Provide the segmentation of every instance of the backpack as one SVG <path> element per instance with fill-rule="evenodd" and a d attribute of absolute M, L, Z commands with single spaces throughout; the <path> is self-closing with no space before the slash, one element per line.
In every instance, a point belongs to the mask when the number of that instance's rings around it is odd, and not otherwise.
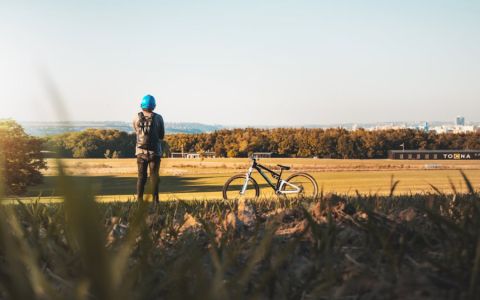
<path fill-rule="evenodd" d="M 155 151 L 156 149 L 156 141 L 152 137 L 152 133 L 154 129 L 154 113 L 149 117 L 145 116 L 141 111 L 138 115 L 139 117 L 139 122 L 138 127 L 139 131 L 137 133 L 137 147 L 141 149 Z"/>

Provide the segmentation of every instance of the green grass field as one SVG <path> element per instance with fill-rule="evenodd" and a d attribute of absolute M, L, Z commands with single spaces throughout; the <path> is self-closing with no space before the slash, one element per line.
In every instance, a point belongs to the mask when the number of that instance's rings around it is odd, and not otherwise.
<path fill-rule="evenodd" d="M 278 164 L 290 165 L 293 169 L 285 175 L 298 171 L 306 171 L 313 175 L 324 193 L 352 194 L 356 193 L 385 195 L 389 193 L 392 177 L 399 182 L 396 190 L 396 194 L 423 193 L 432 192 L 431 184 L 444 192 L 452 192 L 452 183 L 459 192 L 466 191 L 459 171 L 463 169 L 476 188 L 480 185 L 480 161 L 404 161 L 382 160 L 347 160 L 315 159 L 262 159 L 261 163 L 273 168 Z M 248 167 L 249 159 L 163 159 L 161 169 L 161 196 L 163 200 L 182 199 L 221 199 L 222 186 L 229 177 L 237 173 L 244 173 Z M 62 162 L 68 173 L 80 182 L 86 182 L 92 185 L 99 201 L 123 201 L 134 198 L 136 178 L 136 161 L 132 159 L 64 159 Z M 45 200 L 55 200 L 59 193 L 55 190 L 57 173 L 55 160 L 48 160 L 49 169 L 45 173 L 45 179 L 43 184 L 30 188 L 26 198 L 41 197 Z M 267 197 L 272 195 L 272 191 L 258 174 L 256 177 L 261 185 L 261 195 Z"/>

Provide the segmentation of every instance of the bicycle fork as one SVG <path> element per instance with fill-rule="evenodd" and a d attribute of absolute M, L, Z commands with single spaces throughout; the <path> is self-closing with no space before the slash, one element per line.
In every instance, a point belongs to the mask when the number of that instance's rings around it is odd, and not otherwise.
<path fill-rule="evenodd" d="M 240 195 L 244 195 L 246 191 L 248 186 L 248 182 L 250 178 L 253 171 L 253 167 L 251 166 L 248 170 L 246 174 L 246 179 L 244 184 L 240 192 Z"/>

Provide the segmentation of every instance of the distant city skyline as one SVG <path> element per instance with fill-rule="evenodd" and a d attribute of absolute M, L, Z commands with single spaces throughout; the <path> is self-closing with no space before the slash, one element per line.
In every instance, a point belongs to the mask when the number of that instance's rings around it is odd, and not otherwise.
<path fill-rule="evenodd" d="M 409 128 L 428 131 L 434 131 L 438 133 L 444 133 L 448 132 L 455 133 L 480 132 L 480 122 L 468 122 L 464 125 L 459 125 L 454 122 L 446 122 L 433 121 L 429 122 L 390 122 L 368 123 L 319 124 L 306 124 L 298 126 L 282 126 L 242 124 L 234 125 L 210 124 L 183 122 L 166 122 L 165 124 L 167 133 L 201 133 L 210 132 L 223 129 L 244 128 L 250 127 L 257 128 L 267 128 L 284 127 L 297 128 L 301 127 L 308 128 L 332 128 L 341 127 L 350 130 L 354 130 L 362 128 L 366 130 L 383 130 Z M 105 121 L 97 122 L 93 121 L 59 122 L 40 122 L 36 121 L 30 122 L 21 121 L 20 123 L 25 129 L 28 134 L 39 136 L 52 135 L 67 132 L 77 131 L 82 131 L 89 128 L 102 129 L 114 129 L 129 132 L 133 132 L 132 123 L 124 121 Z"/>
<path fill-rule="evenodd" d="M 235 2 L 197 1 L 84 1 L 78 2 L 51 0 L 39 1 L 5 0 L 0 2 L 0 118 L 11 118 L 23 121 L 100 121 L 109 120 L 130 121 L 138 110 L 140 100 L 147 92 L 158 99 L 158 110 L 168 122 L 197 122 L 206 124 L 268 126 L 299 126 L 313 124 L 350 124 L 427 121 L 432 120 L 453 121 L 457 115 L 463 115 L 467 121 L 480 121 L 480 59 L 480 2 L 464 0 L 388 1 L 373 0 L 359 1 L 248 1 Z M 59 113 L 47 88 L 50 79 L 58 90 L 67 113 Z"/>
<path fill-rule="evenodd" d="M 246 127 L 250 126 L 255 127 L 268 126 L 266 127 L 283 126 L 326 126 L 337 125 L 371 124 L 369 125 L 378 124 L 423 124 L 426 122 L 430 124 L 442 124 L 461 125 L 459 122 L 459 117 L 463 125 L 473 124 L 476 125 L 480 124 L 480 120 L 469 120 L 461 115 L 457 115 L 451 120 L 415 120 L 411 121 L 399 120 L 379 121 L 369 122 L 354 122 L 332 123 L 304 123 L 287 125 L 289 124 L 280 125 L 282 124 L 264 124 L 260 123 L 254 124 L 223 124 L 219 123 L 197 122 L 187 121 L 189 120 L 181 121 L 168 121 L 168 123 L 191 124 L 197 123 L 202 125 L 223 126 L 233 127 L 237 126 Z M 39 120 L 35 121 L 18 119 L 20 120 L 16 120 L 22 123 L 90 123 L 106 123 L 123 122 L 128 123 L 132 120 L 105 120 L 101 121 L 91 120 L 55 120 L 43 121 Z"/>

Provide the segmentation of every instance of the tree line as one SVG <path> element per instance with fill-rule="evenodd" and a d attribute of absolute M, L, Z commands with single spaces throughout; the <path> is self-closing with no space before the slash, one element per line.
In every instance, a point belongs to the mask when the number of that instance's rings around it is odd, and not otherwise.
<path fill-rule="evenodd" d="M 48 136 L 43 139 L 46 150 L 52 152 L 52 156 L 64 158 L 111 158 L 134 157 L 135 153 L 135 147 L 136 139 L 135 134 L 117 130 L 107 129 L 88 129 L 78 132 L 71 132 Z"/>
<path fill-rule="evenodd" d="M 289 128 L 265 129 L 248 128 L 244 129 L 231 129 L 219 130 L 211 133 L 191 134 L 170 134 L 166 136 L 164 143 L 165 155 L 174 152 L 200 152 L 212 151 L 219 157 L 246 157 L 255 152 L 272 152 L 273 156 L 284 157 L 308 157 L 352 159 L 379 158 L 387 158 L 389 150 L 401 149 L 403 143 L 406 149 L 480 149 L 480 133 L 450 134 L 440 134 L 411 129 L 372 131 L 362 129 L 351 131 L 341 128 L 323 129 Z M 45 145 L 49 150 L 54 151 L 61 157 L 86 158 L 100 158 L 133 157 L 135 149 L 135 134 L 115 130 L 89 129 L 84 131 L 60 134 L 44 138 Z"/>

